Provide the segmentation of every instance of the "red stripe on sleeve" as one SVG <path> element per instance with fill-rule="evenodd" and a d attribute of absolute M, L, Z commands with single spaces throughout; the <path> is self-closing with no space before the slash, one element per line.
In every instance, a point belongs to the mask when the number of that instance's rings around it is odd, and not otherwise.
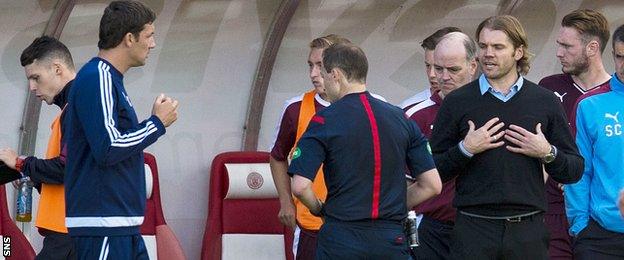
<path fill-rule="evenodd" d="M 325 122 L 324 118 L 320 116 L 314 115 L 311 120 L 312 121 L 320 124 L 324 124 Z"/>

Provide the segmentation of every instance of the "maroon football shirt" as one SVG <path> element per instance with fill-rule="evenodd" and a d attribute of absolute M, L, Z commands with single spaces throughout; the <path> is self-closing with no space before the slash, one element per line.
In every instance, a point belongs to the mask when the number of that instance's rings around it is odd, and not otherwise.
<path fill-rule="evenodd" d="M 558 97 L 562 104 L 566 113 L 569 122 L 575 120 L 574 115 L 575 103 L 580 96 L 594 89 L 609 83 L 609 80 L 588 90 L 585 90 L 576 84 L 573 80 L 570 74 L 556 74 L 543 78 L 539 83 L 539 85 L 552 91 Z M 558 183 L 549 178 L 548 179 L 546 189 L 546 193 L 548 204 L 548 214 L 565 214 L 563 195 L 558 186 Z"/>
<path fill-rule="evenodd" d="M 304 94 L 287 100 L 280 120 L 277 126 L 277 133 L 271 152 L 271 156 L 278 161 L 286 161 L 291 149 L 293 148 L 296 138 L 300 108 Z M 317 112 L 331 104 L 324 100 L 317 94 L 315 96 L 315 107 Z"/>
<path fill-rule="evenodd" d="M 456 213 L 455 209 L 452 205 L 452 201 L 454 197 L 455 189 L 455 181 L 454 179 L 443 184 L 441 194 L 423 202 L 414 209 L 415 211 L 433 219 L 443 222 L 454 222 Z M 415 121 L 426 138 L 430 138 L 436 116 L 442 102 L 438 92 L 435 92 L 430 98 L 415 105 L 406 107 L 406 114 L 410 119 Z"/>

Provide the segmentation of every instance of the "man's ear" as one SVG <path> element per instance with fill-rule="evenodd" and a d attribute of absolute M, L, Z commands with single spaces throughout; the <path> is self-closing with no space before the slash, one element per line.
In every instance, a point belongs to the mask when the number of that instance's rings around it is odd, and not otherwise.
<path fill-rule="evenodd" d="M 337 68 L 333 68 L 331 71 L 331 74 L 334 80 L 340 80 L 345 77 L 343 71 L 341 69 Z"/>
<path fill-rule="evenodd" d="M 523 45 L 518 46 L 515 50 L 514 57 L 516 61 L 520 60 L 524 55 L 524 50 Z"/>
<path fill-rule="evenodd" d="M 599 54 L 597 55 L 601 55 L 600 51 L 600 47 L 598 41 L 594 40 L 591 40 L 586 46 L 585 51 L 587 56 L 589 57 Z"/>
<path fill-rule="evenodd" d="M 470 74 L 470 78 L 471 80 L 475 78 L 475 76 L 477 73 L 478 67 L 478 63 L 476 59 L 474 58 L 468 62 L 468 69 Z"/>
<path fill-rule="evenodd" d="M 333 79 L 338 82 L 339 82 L 343 85 L 348 85 L 349 82 L 343 70 L 342 70 L 338 68 L 333 68 L 332 71 Z"/>
<path fill-rule="evenodd" d="M 125 46 L 130 47 L 135 43 L 136 43 L 137 40 L 132 33 L 129 32 L 125 34 L 122 40 L 123 44 L 125 44 Z"/>
<path fill-rule="evenodd" d="M 54 73 L 54 74 L 58 75 L 62 74 L 62 66 L 63 66 L 58 60 L 54 60 L 52 63 L 52 69 Z"/>

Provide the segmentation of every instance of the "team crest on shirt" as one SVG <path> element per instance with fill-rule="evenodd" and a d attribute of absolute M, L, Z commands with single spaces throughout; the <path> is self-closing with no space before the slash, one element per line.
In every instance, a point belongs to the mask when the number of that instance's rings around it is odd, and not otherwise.
<path fill-rule="evenodd" d="M 292 160 L 297 159 L 299 156 L 300 158 L 301 152 L 301 151 L 299 147 L 297 147 L 293 152 L 292 156 Z"/>
<path fill-rule="evenodd" d="M 607 137 L 616 136 L 621 136 L 622 134 L 622 126 L 619 122 L 619 118 L 618 117 L 620 112 L 618 111 L 614 113 L 605 113 L 604 115 L 605 119 L 611 119 L 612 123 L 605 126 L 605 134 Z"/>

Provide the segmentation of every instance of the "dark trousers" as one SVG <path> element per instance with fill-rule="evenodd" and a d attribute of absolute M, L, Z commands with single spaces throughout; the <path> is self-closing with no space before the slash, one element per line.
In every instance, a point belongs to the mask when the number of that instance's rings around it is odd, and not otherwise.
<path fill-rule="evenodd" d="M 72 237 L 77 253 L 78 259 L 83 260 L 99 259 L 118 260 L 130 259 L 137 260 L 149 260 L 148 253 L 141 235 L 131 235 L 127 236 L 110 236 L 106 237 L 88 236 L 80 236 Z"/>
<path fill-rule="evenodd" d="M 300 228 L 299 238 L 298 242 L 296 258 L 298 260 L 314 260 L 316 255 L 318 231 Z"/>
<path fill-rule="evenodd" d="M 578 260 L 584 260 L 589 259 L 594 260 L 598 259 L 603 260 L 620 259 L 624 259 L 624 234 L 611 231 L 605 229 L 599 224 L 591 218 L 587 227 L 582 230 L 575 239 L 573 247 L 574 247 L 574 257 Z"/>
<path fill-rule="evenodd" d="M 550 235 L 550 240 L 548 252 L 549 258 L 551 260 L 573 260 L 572 245 L 572 239 L 568 232 L 568 223 L 567 218 L 565 214 L 548 214 L 547 212 L 544 216 L 545 223 Z"/>
<path fill-rule="evenodd" d="M 71 260 L 76 259 L 76 253 L 73 242 L 70 236 L 65 233 L 61 233 L 49 230 L 40 229 L 40 233 L 44 236 L 43 247 L 37 255 L 35 259 L 40 260 L 64 260 L 68 259 Z"/>
<path fill-rule="evenodd" d="M 521 222 L 510 222 L 506 220 L 497 220 L 480 218 L 467 216 L 458 211 L 452 236 L 451 259 L 463 260 L 476 259 L 474 260 L 495 259 L 501 259 L 510 260 L 514 259 L 523 260 L 532 260 L 547 259 L 547 253 L 549 236 L 543 221 L 543 214 L 537 214 L 527 217 L 522 218 Z"/>
<path fill-rule="evenodd" d="M 407 245 L 406 238 L 403 232 L 403 226 L 399 223 L 390 223 L 379 220 L 375 221 L 347 222 L 334 221 L 326 219 L 326 221 L 321 228 L 319 233 L 316 256 L 316 260 L 323 260 L 327 259 L 336 260 L 367 259 L 374 259 L 391 260 L 398 259 L 405 260 L 410 258 Z"/>
<path fill-rule="evenodd" d="M 419 239 L 420 245 L 412 250 L 412 256 L 417 260 L 446 260 L 450 259 L 450 249 L 451 237 L 453 229 L 453 223 L 444 223 L 426 216 L 423 217 L 418 228 Z"/>

